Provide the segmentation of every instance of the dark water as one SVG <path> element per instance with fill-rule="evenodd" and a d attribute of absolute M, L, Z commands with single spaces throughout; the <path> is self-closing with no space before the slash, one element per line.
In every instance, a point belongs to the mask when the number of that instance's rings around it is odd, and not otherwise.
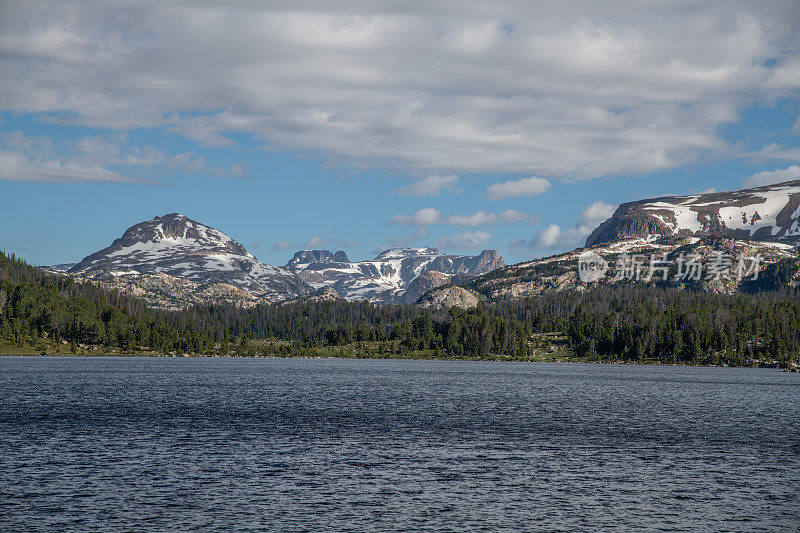
<path fill-rule="evenodd" d="M 586 530 L 797 531 L 800 523 L 800 375 L 772 370 L 586 365 L 405 361 L 93 358 L 0 358 L 0 531 L 113 531 L 394 530 Z"/>

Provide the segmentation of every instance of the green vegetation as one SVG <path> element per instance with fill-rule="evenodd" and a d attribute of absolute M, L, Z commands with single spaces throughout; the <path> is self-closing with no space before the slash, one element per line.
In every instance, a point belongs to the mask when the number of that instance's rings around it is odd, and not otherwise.
<path fill-rule="evenodd" d="M 45 273 L 13 257 L 0 254 L 0 354 L 209 354 L 255 356 L 297 356 L 458 358 L 539 361 L 609 361 L 744 365 L 797 362 L 800 351 L 800 301 L 792 290 L 727 296 L 641 286 L 599 287 L 583 293 L 565 292 L 513 301 L 499 302 L 469 310 L 453 309 L 446 312 L 430 312 L 414 306 L 377 306 L 364 302 L 337 301 L 264 305 L 246 309 L 234 306 L 197 307 L 173 312 L 154 310 L 136 299 L 67 278 Z"/>

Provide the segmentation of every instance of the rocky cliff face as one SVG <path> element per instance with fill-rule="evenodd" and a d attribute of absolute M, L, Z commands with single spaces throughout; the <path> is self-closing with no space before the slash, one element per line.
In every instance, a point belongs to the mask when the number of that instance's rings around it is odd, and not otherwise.
<path fill-rule="evenodd" d="M 771 241 L 800 244 L 800 180 L 785 183 L 737 191 L 657 198 L 622 204 L 610 219 L 600 225 L 587 239 L 586 247 L 620 240 L 653 236 L 668 237 L 674 236 L 683 237 L 719 236 L 743 240 Z"/>
<path fill-rule="evenodd" d="M 452 307 L 469 308 L 476 307 L 480 300 L 479 295 L 473 291 L 459 286 L 448 285 L 433 289 L 422 296 L 416 303 L 422 307 L 434 309 L 449 309 Z"/>
<path fill-rule="evenodd" d="M 348 257 L 342 251 L 334 254 L 326 250 L 310 250 L 297 253 L 286 266 L 313 288 L 332 287 L 346 299 L 370 299 L 380 303 L 412 303 L 433 286 L 419 292 L 426 283 L 435 283 L 434 278 L 444 282 L 452 276 L 461 275 L 473 276 L 491 271 L 505 264 L 495 250 L 487 250 L 476 256 L 445 255 L 435 248 L 402 248 L 387 250 L 379 254 L 375 259 L 357 262 L 342 261 Z M 423 274 L 437 272 L 426 277 L 412 285 Z M 405 297 L 406 290 L 412 291 Z"/>
<path fill-rule="evenodd" d="M 433 289 L 450 284 L 452 276 L 433 270 L 424 272 L 409 282 L 403 290 L 391 291 L 386 291 L 382 296 L 382 303 L 405 304 L 413 304 L 417 302 L 421 296 Z"/>
<path fill-rule="evenodd" d="M 313 264 L 351 263 L 345 251 L 339 251 L 332 253 L 328 250 L 305 250 L 296 252 L 286 267 L 295 270 L 301 271 Z"/>
<path fill-rule="evenodd" d="M 288 268 L 265 265 L 252 256 L 242 245 L 220 231 L 199 223 L 179 214 L 170 214 L 134 225 L 108 247 L 90 255 L 69 269 L 67 273 L 109 282 L 125 276 L 125 286 L 135 282 L 135 278 L 145 275 L 150 276 L 162 274 L 181 280 L 187 280 L 197 285 L 208 286 L 217 284 L 228 285 L 237 290 L 244 291 L 262 301 L 277 301 L 309 294 L 312 290 Z"/>

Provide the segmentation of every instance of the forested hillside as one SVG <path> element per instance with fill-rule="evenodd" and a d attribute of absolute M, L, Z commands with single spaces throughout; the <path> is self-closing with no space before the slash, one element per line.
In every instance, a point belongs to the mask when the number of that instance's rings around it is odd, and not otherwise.
<path fill-rule="evenodd" d="M 433 312 L 414 306 L 378 306 L 365 302 L 330 301 L 261 305 L 247 309 L 230 305 L 191 308 L 181 311 L 155 311 L 136 299 L 101 289 L 93 284 L 42 272 L 13 257 L 0 254 L 0 344 L 6 353 L 15 353 L 15 348 L 32 347 L 40 352 L 53 353 L 53 347 L 68 346 L 61 353 L 107 353 L 285 355 L 401 356 L 541 359 L 618 360 L 637 362 L 749 365 L 765 362 L 797 362 L 800 351 L 800 303 L 794 291 L 730 295 L 715 295 L 641 286 L 600 287 L 584 293 L 565 292 L 494 303 L 469 310 L 452 309 L 448 312 Z"/>

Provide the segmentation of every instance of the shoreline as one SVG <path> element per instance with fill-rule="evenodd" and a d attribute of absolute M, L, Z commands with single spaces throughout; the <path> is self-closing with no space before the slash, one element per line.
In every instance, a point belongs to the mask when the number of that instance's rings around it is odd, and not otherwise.
<path fill-rule="evenodd" d="M 800 365 L 782 365 L 776 362 L 746 365 L 695 364 L 614 360 L 608 361 L 561 358 L 545 359 L 526 359 L 499 357 L 480 358 L 476 357 L 444 357 L 424 356 L 366 357 L 329 355 L 288 355 L 284 356 L 270 355 L 206 354 L 174 354 L 120 353 L 106 353 L 79 354 L 75 353 L 53 354 L 19 353 L 0 353 L 0 357 L 55 357 L 96 358 L 103 357 L 184 359 L 193 358 L 220 359 L 316 359 L 353 360 L 394 360 L 474 362 L 537 363 L 579 364 L 651 366 L 672 367 L 735 368 L 750 368 L 773 369 L 789 373 L 795 373 L 800 372 Z"/>

